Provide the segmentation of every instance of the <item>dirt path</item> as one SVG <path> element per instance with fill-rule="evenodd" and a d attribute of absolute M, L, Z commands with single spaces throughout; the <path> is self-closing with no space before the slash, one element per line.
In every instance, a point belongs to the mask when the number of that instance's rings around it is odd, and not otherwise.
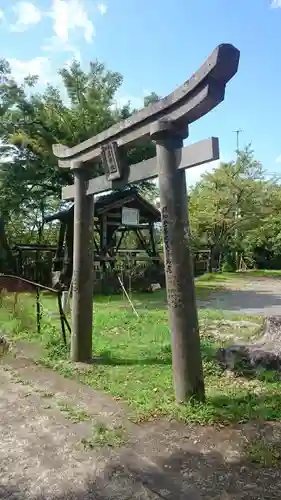
<path fill-rule="evenodd" d="M 204 301 L 198 300 L 198 306 L 211 308 L 243 314 L 254 315 L 264 315 L 268 316 L 275 315 L 281 315 L 281 279 L 244 277 L 244 279 L 235 280 L 225 283 L 226 289 L 223 291 L 215 291 L 211 293 L 208 299 Z"/>
<path fill-rule="evenodd" d="M 17 357 L 3 358 L 0 367 L 0 430 L 1 436 L 0 459 L 0 499 L 15 500 L 104 500 L 108 499 L 119 500 L 147 499 L 184 500 L 214 499 L 222 500 L 263 499 L 280 499 L 281 481 L 281 471 L 277 469 L 262 470 L 248 465 L 241 459 L 246 443 L 263 433 L 279 442 L 281 438 L 281 429 L 278 424 L 265 426 L 261 429 L 256 426 L 242 425 L 235 429 L 186 426 L 176 423 L 162 422 L 134 425 L 127 420 L 125 409 L 109 397 L 39 366 L 18 353 Z M 93 427 L 98 420 L 113 428 L 122 423 L 127 434 L 123 447 L 88 448 L 83 445 L 92 438 Z M 79 418 L 74 424 L 73 417 L 85 414 L 89 419 Z"/>

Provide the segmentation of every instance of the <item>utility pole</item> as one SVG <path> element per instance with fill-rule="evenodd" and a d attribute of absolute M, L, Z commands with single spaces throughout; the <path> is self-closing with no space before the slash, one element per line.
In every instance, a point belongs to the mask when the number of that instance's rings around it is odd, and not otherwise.
<path fill-rule="evenodd" d="M 236 160 L 238 161 L 239 148 L 239 138 L 242 131 L 242 129 L 238 129 L 232 132 L 236 134 L 236 154 L 237 156 Z M 237 250 L 235 253 L 235 257 L 236 271 L 240 270 L 239 269 L 239 253 Z M 239 217 L 239 210 L 237 206 L 237 195 L 235 195 L 236 204 L 235 211 L 235 220 L 236 222 Z M 236 226 L 235 230 L 235 234 L 236 244 L 238 240 L 238 229 Z"/>
<path fill-rule="evenodd" d="M 236 151 L 238 157 L 239 147 L 239 138 L 242 131 L 243 133 L 243 130 L 242 129 L 238 129 L 232 132 L 236 134 Z"/>

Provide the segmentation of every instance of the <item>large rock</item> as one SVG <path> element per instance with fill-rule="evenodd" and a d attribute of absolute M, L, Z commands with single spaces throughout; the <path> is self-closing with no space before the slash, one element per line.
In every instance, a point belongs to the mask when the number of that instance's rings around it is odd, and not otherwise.
<path fill-rule="evenodd" d="M 223 348 L 218 349 L 217 354 L 217 359 L 224 369 L 241 372 L 250 370 L 254 370 L 262 368 L 268 370 L 273 370 L 281 372 L 281 316 L 265 317 L 263 328 L 263 334 L 255 342 L 242 344 L 238 344 Z"/>

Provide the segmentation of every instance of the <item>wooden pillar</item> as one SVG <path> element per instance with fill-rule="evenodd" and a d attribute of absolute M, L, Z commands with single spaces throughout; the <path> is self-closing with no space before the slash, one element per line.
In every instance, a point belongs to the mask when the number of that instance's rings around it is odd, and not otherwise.
<path fill-rule="evenodd" d="M 18 276 L 23 276 L 23 266 L 22 251 L 20 250 L 18 250 L 18 268 L 16 272 L 17 272 Z"/>
<path fill-rule="evenodd" d="M 68 289 L 72 281 L 73 272 L 73 250 L 74 228 L 74 212 L 68 219 L 66 225 L 65 240 L 64 253 L 63 266 L 61 275 L 61 279 L 64 285 L 66 285 Z"/>
<path fill-rule="evenodd" d="M 160 201 L 163 232 L 165 268 L 168 304 L 169 320 L 171 331 L 173 374 L 176 398 L 181 403 L 193 397 L 199 400 L 204 400 L 204 382 L 200 346 L 200 342 L 196 302 L 192 263 L 189 246 L 189 229 L 187 205 L 187 197 L 185 171 L 176 169 L 180 162 L 181 150 L 183 143 L 182 136 L 178 135 L 171 122 L 167 121 L 158 121 L 151 131 L 151 138 L 156 141 L 157 160 L 159 172 Z"/>
<path fill-rule="evenodd" d="M 154 265 L 159 265 L 159 260 L 156 258 L 155 257 L 158 257 L 157 248 L 156 250 L 155 233 L 154 225 L 153 223 L 149 223 L 149 231 L 150 241 L 152 249 L 152 256 L 154 259 L 152 258 L 152 261 Z"/>
<path fill-rule="evenodd" d="M 93 310 L 93 267 L 92 244 L 93 210 L 93 196 L 86 196 L 87 180 L 87 172 L 78 164 L 74 169 L 75 200 L 74 207 L 74 234 L 73 257 L 72 307 L 72 325 L 71 348 L 71 361 L 89 362 L 92 357 L 92 332 Z"/>
<path fill-rule="evenodd" d="M 47 254 L 47 259 L 48 265 L 47 263 L 48 269 L 48 279 L 47 286 L 51 287 L 52 285 L 52 264 L 53 258 L 52 251 L 48 251 Z"/>
<path fill-rule="evenodd" d="M 66 228 L 66 224 L 64 220 L 60 222 L 59 234 L 58 243 L 54 259 L 54 271 L 61 271 L 63 266 L 62 257 L 63 259 L 63 249 L 65 234 Z"/>
<path fill-rule="evenodd" d="M 100 217 L 100 256 L 106 257 L 107 249 L 107 233 L 108 229 L 107 220 L 107 215 L 105 214 Z M 106 261 L 104 259 L 101 263 L 102 270 L 105 272 L 107 267 Z"/>

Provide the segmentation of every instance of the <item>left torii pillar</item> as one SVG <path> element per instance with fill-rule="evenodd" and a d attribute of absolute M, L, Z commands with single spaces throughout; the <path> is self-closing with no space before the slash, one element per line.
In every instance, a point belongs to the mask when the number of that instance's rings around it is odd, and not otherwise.
<path fill-rule="evenodd" d="M 92 358 L 93 299 L 93 228 L 94 206 L 94 196 L 86 194 L 88 183 L 88 173 L 81 162 L 74 162 L 71 169 L 74 175 L 75 196 L 74 211 L 74 231 L 73 254 L 72 303 L 72 323 L 71 346 L 71 360 L 78 362 L 90 362 Z"/>

